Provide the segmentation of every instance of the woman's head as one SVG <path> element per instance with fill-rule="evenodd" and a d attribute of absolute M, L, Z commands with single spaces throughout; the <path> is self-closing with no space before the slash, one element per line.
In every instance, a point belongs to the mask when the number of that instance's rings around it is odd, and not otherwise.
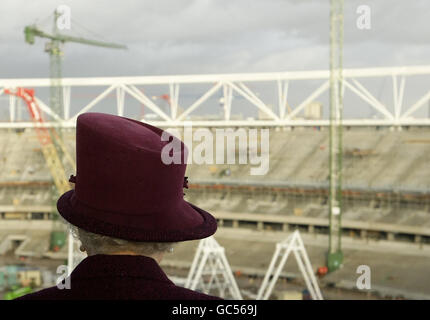
<path fill-rule="evenodd" d="M 177 242 L 202 239 L 213 235 L 217 228 L 216 219 L 209 213 L 184 200 L 184 188 L 188 189 L 188 181 L 185 176 L 187 148 L 182 141 L 166 131 L 135 120 L 107 114 L 89 112 L 78 116 L 76 126 L 76 176 L 72 175 L 69 180 L 76 187 L 62 194 L 57 202 L 57 208 L 60 215 L 69 222 L 95 234 L 108 235 L 121 239 L 146 242 Z M 143 247 L 143 251 L 152 251 L 165 245 L 140 244 L 136 247 L 132 241 L 125 246 L 138 248 Z M 123 245 L 124 242 L 108 241 L 114 245 Z M 91 237 L 91 243 L 98 243 L 97 238 Z M 173 151 L 173 158 L 164 158 Z"/>

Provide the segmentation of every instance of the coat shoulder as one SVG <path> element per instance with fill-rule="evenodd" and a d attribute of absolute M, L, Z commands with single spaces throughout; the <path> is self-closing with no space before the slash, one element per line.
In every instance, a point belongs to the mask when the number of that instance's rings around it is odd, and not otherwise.
<path fill-rule="evenodd" d="M 221 298 L 214 296 L 209 295 L 195 291 L 181 287 L 177 286 L 172 286 L 174 287 L 170 290 L 166 292 L 170 292 L 171 296 L 172 294 L 172 299 L 182 300 L 222 300 Z"/>
<path fill-rule="evenodd" d="M 64 291 L 66 290 L 60 290 L 55 286 L 49 288 L 43 289 L 39 291 L 25 295 L 15 299 L 16 300 L 50 300 L 67 299 L 67 296 Z"/>
<path fill-rule="evenodd" d="M 131 292 L 127 290 L 128 294 L 120 295 L 113 289 L 111 293 L 107 292 L 103 292 L 103 294 L 98 290 L 66 290 L 68 289 L 59 290 L 56 286 L 48 288 L 20 297 L 14 300 L 97 300 L 101 299 L 114 300 L 126 300 L 130 299 L 135 300 L 222 300 L 221 298 L 214 296 L 208 295 L 181 287 L 173 285 L 163 286 L 165 285 L 155 285 L 150 288 L 143 286 L 139 288 L 131 288 L 136 290 Z"/>

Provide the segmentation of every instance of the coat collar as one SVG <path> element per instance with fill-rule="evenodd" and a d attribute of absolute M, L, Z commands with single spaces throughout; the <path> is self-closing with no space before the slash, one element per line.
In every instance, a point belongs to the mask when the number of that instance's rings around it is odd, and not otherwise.
<path fill-rule="evenodd" d="M 154 259 L 146 256 L 122 255 L 103 255 L 99 254 L 85 258 L 73 271 L 71 275 L 72 281 L 82 279 L 97 278 L 120 277 L 127 277 L 140 278 L 165 282 L 173 284 Z"/>

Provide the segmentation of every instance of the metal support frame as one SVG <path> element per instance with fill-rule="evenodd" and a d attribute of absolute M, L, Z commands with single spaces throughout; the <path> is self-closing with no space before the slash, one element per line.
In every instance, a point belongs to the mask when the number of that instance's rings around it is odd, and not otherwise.
<path fill-rule="evenodd" d="M 329 87 L 330 70 L 317 70 L 313 71 L 304 71 L 269 73 L 194 75 L 96 78 L 62 78 L 62 102 L 64 115 L 60 115 L 38 96 L 36 100 L 44 113 L 52 118 L 45 124 L 52 127 L 57 120 L 65 127 L 74 127 L 78 115 L 88 111 L 108 97 L 111 92 L 116 90 L 117 98 L 117 115 L 123 114 L 127 107 L 125 96 L 131 97 L 142 103 L 159 117 L 159 119 L 140 119 L 157 126 L 166 127 L 183 126 L 184 122 L 192 120 L 194 126 L 263 126 L 267 127 L 290 126 L 329 126 L 329 119 L 308 120 L 297 117 L 308 104 L 327 92 Z M 380 118 L 344 118 L 343 123 L 347 126 L 411 126 L 415 125 L 430 126 L 430 117 L 413 117 L 421 108 L 425 107 L 430 99 L 430 88 L 408 106 L 405 102 L 407 77 L 430 75 L 430 65 L 428 66 L 414 66 L 354 69 L 343 69 L 342 82 L 345 93 L 353 94 L 378 112 Z M 388 78 L 392 80 L 393 102 L 382 103 L 366 88 L 363 79 Z M 193 120 L 192 116 L 221 90 L 223 97 L 223 113 L 217 120 Z M 75 115 L 70 115 L 70 91 L 79 92 L 79 87 L 93 87 L 95 86 L 106 87 L 88 103 L 79 107 L 79 111 Z M 52 80 L 48 79 L 0 79 L 0 97 L 5 89 L 24 88 L 34 88 L 37 94 L 39 88 L 50 87 Z M 236 120 L 232 116 L 236 97 L 245 99 L 249 103 L 249 107 L 258 109 L 268 116 L 263 120 L 255 119 Z M 171 100 L 171 110 L 168 114 L 156 103 L 142 92 L 142 87 L 165 85 Z M 303 100 L 293 106 L 288 100 L 292 87 L 296 82 L 321 81 Z M 210 84 L 208 90 L 188 105 L 182 103 L 179 110 L 180 90 L 181 85 L 191 85 Z M 275 111 L 257 93 L 257 86 L 261 83 L 270 83 L 274 85 L 278 106 Z M 13 100 L 9 105 L 9 122 L 0 123 L 0 128 L 15 128 L 32 127 L 32 122 L 17 122 Z M 345 111 L 356 106 L 346 105 Z M 292 107 L 288 113 L 285 109 L 287 105 Z"/>
<path fill-rule="evenodd" d="M 123 88 L 121 87 L 117 87 L 116 89 L 117 107 L 117 113 L 119 116 L 123 116 L 124 114 L 124 103 L 125 93 Z"/>
<path fill-rule="evenodd" d="M 222 99 L 224 110 L 224 120 L 228 121 L 229 120 L 230 120 L 231 113 L 231 109 L 233 96 L 233 91 L 232 87 L 226 84 L 224 84 L 223 87 L 223 93 L 224 95 Z"/>
<path fill-rule="evenodd" d="M 228 297 L 237 300 L 242 300 L 242 296 L 236 282 L 229 264 L 225 255 L 225 250 L 213 237 L 209 237 L 200 241 L 197 251 L 192 263 L 185 285 L 185 287 L 194 290 L 200 290 L 207 295 L 212 290 L 218 290 L 218 295 L 222 298 Z"/>
<path fill-rule="evenodd" d="M 79 246 L 80 246 L 78 241 L 74 238 L 73 234 L 69 230 L 68 239 L 68 256 L 67 263 L 68 271 L 68 275 L 70 275 L 73 270 L 86 256 L 87 255 L 80 251 Z"/>
<path fill-rule="evenodd" d="M 71 95 L 71 87 L 69 86 L 64 86 L 63 89 L 63 97 L 64 117 L 65 119 L 69 118 L 70 114 Z"/>
<path fill-rule="evenodd" d="M 344 94 L 343 71 L 343 8 L 344 4 L 343 0 L 331 0 L 330 21 L 330 119 L 329 142 L 329 238 L 327 262 L 328 270 L 331 272 L 341 267 L 343 260 L 343 255 L 341 247 L 342 229 L 342 217 L 343 211 L 342 194 L 343 138 L 343 98 Z"/>
<path fill-rule="evenodd" d="M 279 79 L 278 82 L 278 104 L 279 114 L 281 119 L 284 119 L 285 115 L 285 110 L 287 107 L 288 91 L 289 85 L 289 81 L 287 80 L 283 80 Z"/>
<path fill-rule="evenodd" d="M 13 95 L 9 95 L 9 118 L 11 122 L 14 122 L 15 120 L 16 101 L 16 96 Z"/>
<path fill-rule="evenodd" d="M 305 248 L 299 232 L 297 229 L 285 240 L 276 244 L 276 249 L 257 295 L 257 300 L 267 300 L 270 296 L 291 252 L 294 254 L 294 255 L 307 287 L 313 300 L 323 300 L 323 299 L 320 289 Z"/>
<path fill-rule="evenodd" d="M 177 117 L 178 111 L 179 90 L 179 85 L 177 84 L 172 83 L 170 84 L 169 85 L 170 100 L 171 114 L 171 118 L 174 119 Z"/>

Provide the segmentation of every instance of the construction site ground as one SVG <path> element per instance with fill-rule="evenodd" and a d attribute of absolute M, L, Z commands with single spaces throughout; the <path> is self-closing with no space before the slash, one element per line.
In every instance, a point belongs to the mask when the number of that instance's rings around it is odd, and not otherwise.
<path fill-rule="evenodd" d="M 342 268 L 319 279 L 320 285 L 325 299 L 430 299 L 430 277 L 426 276 L 430 268 L 430 246 L 396 242 L 353 239 L 345 237 L 343 241 L 344 263 Z M 215 236 L 218 242 L 225 248 L 227 258 L 235 275 L 244 298 L 252 299 L 256 294 L 273 255 L 276 243 L 286 238 L 289 233 L 277 231 L 259 231 L 236 228 L 219 228 Z M 176 245 L 173 253 L 166 254 L 161 264 L 165 271 L 173 280 L 185 278 L 189 269 L 199 241 L 188 241 Z M 275 287 L 274 293 L 282 291 L 301 291 L 306 288 L 293 254 L 288 259 L 280 279 Z M 328 241 L 327 236 L 316 234 L 301 234 L 314 271 L 320 266 L 324 266 Z M 37 258 L 29 257 L 22 261 L 15 256 L 9 254 L 1 257 L 2 265 L 21 263 L 55 271 L 58 266 L 65 263 L 65 256 L 60 259 Z M 371 290 L 358 290 L 356 286 L 357 279 L 361 275 L 356 272 L 359 265 L 368 265 L 371 270 Z"/>

